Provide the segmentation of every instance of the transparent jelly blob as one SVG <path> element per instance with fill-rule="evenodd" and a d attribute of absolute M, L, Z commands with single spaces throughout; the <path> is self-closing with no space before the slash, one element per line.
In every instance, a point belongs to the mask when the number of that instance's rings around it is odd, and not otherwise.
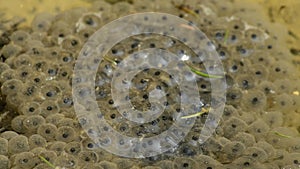
<path fill-rule="evenodd" d="M 116 44 L 132 36 L 144 34 L 150 36 L 153 34 L 169 37 L 180 41 L 191 49 L 197 54 L 205 67 L 205 72 L 210 75 L 220 75 L 222 78 L 210 78 L 211 86 L 212 100 L 210 104 L 211 109 L 206 121 L 201 131 L 198 142 L 204 143 L 214 132 L 222 115 L 225 103 L 225 91 L 226 87 L 223 68 L 216 49 L 210 40 L 198 28 L 186 21 L 170 14 L 149 12 L 130 15 L 120 18 L 104 26 L 91 36 L 84 45 L 76 62 L 74 70 L 73 87 L 74 107 L 80 123 L 87 134 L 99 147 L 109 152 L 123 157 L 136 158 L 144 158 L 158 155 L 168 151 L 176 149 L 178 145 L 188 133 L 195 123 L 196 116 L 186 117 L 198 113 L 196 110 L 200 110 L 203 105 L 200 99 L 196 78 L 191 78 L 191 73 L 193 73 L 187 63 L 178 68 L 179 63 L 184 61 L 181 56 L 157 48 L 145 49 L 129 55 L 119 63 L 111 62 L 117 66 L 112 78 L 111 91 L 114 106 L 124 118 L 130 121 L 138 123 L 145 123 L 158 118 L 166 106 L 161 104 L 166 99 L 164 91 L 153 90 L 148 94 L 151 105 L 148 111 L 141 112 L 133 108 L 129 100 L 124 99 L 132 86 L 130 82 L 136 74 L 146 69 L 153 68 L 161 70 L 169 74 L 180 88 L 181 96 L 180 102 L 181 110 L 174 117 L 174 123 L 165 131 L 155 136 L 139 138 L 126 136 L 114 129 L 106 120 L 103 115 L 96 100 L 95 89 L 95 84 L 97 69 L 100 63 Z M 86 88 L 91 89 L 84 97 L 80 95 L 83 83 Z M 124 110 L 128 110 L 127 116 L 123 116 Z M 100 62 L 94 62 L 97 58 Z M 75 80 L 80 78 L 80 82 Z M 94 130 L 92 133 L 87 132 Z"/>

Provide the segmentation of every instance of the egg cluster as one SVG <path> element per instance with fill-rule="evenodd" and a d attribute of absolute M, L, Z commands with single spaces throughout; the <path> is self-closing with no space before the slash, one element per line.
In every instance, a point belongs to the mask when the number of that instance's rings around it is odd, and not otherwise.
<path fill-rule="evenodd" d="M 25 168 L 46 169 L 55 166 L 62 168 L 117 169 L 189 169 L 250 168 L 263 169 L 296 168 L 300 166 L 300 116 L 299 75 L 291 62 L 291 57 L 278 37 L 259 23 L 252 25 L 241 19 L 232 16 L 222 17 L 237 9 L 227 4 L 216 5 L 211 1 L 193 1 L 184 3 L 168 0 L 137 0 L 130 3 L 123 1 L 111 4 L 101 1 L 95 2 L 90 9 L 77 8 L 59 13 L 55 16 L 44 12 L 36 16 L 29 27 L 18 27 L 18 22 L 14 23 L 0 22 L 0 84 L 1 88 L 0 103 L 1 112 L 0 121 L 0 169 L 12 169 Z M 216 48 L 225 70 L 226 85 L 226 106 L 218 127 L 212 136 L 203 145 L 198 142 L 199 134 L 208 115 L 204 113 L 194 118 L 196 122 L 192 129 L 176 149 L 157 156 L 140 159 L 126 159 L 109 153 L 102 149 L 90 139 L 82 128 L 90 122 L 77 118 L 73 105 L 72 90 L 72 77 L 74 65 L 82 47 L 95 31 L 114 19 L 129 14 L 148 11 L 166 12 L 187 20 L 201 29 L 208 37 Z M 104 117 L 115 130 L 124 135 L 141 138 L 154 136 L 168 129 L 174 122 L 174 113 L 181 111 L 180 102 L 180 90 L 173 78 L 166 72 L 156 69 L 146 69 L 136 75 L 132 82 L 128 98 L 136 110 L 145 111 L 151 107 L 149 92 L 155 89 L 164 91 L 166 95 L 165 109 L 162 115 L 155 120 L 141 125 L 124 119 L 126 112 L 118 112 L 111 94 L 111 80 L 115 67 L 128 55 L 147 48 L 159 48 L 183 57 L 189 56 L 191 65 L 200 70 L 206 68 L 193 51 L 179 40 L 166 36 L 145 34 L 131 37 L 115 45 L 104 58 L 99 65 L 95 83 L 95 96 Z M 201 101 L 208 105 L 212 100 L 210 79 L 199 76 L 197 82 Z"/>

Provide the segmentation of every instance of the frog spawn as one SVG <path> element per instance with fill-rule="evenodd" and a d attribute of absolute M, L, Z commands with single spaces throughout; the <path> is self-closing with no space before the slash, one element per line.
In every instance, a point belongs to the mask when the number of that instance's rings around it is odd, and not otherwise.
<path fill-rule="evenodd" d="M 63 76 L 67 73 L 72 74 L 73 64 L 81 45 L 92 32 L 116 17 L 106 14 L 111 11 L 115 11 L 116 15 L 124 15 L 124 12 L 144 10 L 162 10 L 152 4 L 145 7 L 137 2 L 132 4 L 122 3 L 115 6 L 101 2 L 94 6 L 95 13 L 85 13 L 81 16 L 77 15 L 74 11 L 69 14 L 76 15 L 78 20 L 68 21 L 64 19 L 65 14 L 60 15 L 55 21 L 53 16 L 45 14 L 36 17 L 32 24 L 32 31 L 37 32 L 48 32 L 51 37 L 44 37 L 39 40 L 34 35 L 22 30 L 18 31 L 11 35 L 11 44 L 1 48 L 1 55 L 5 60 L 6 70 L 1 73 L 1 83 L 2 89 L 1 93 L 4 97 L 9 107 L 21 114 L 12 120 L 11 128 L 20 134 L 24 134 L 29 142 L 16 134 L 0 136 L 12 143 L 14 137 L 20 138 L 20 145 L 25 153 L 36 147 L 44 147 L 56 153 L 53 159 L 49 157 L 49 161 L 58 166 L 67 166 L 74 167 L 80 165 L 77 161 L 87 161 L 86 150 L 81 155 L 81 159 L 75 155 L 64 155 L 68 143 L 79 143 L 83 136 L 74 136 L 72 130 L 64 130 L 72 128 L 77 131 L 76 124 L 70 124 L 67 128 L 61 124 L 73 118 L 77 121 L 73 113 L 61 111 L 75 111 L 65 108 L 73 104 L 66 99 L 71 91 L 64 92 L 61 87 L 54 84 L 49 85 L 48 81 L 65 81 L 70 82 L 70 76 Z M 203 21 L 194 16 L 194 13 L 183 14 L 181 9 L 176 8 L 167 10 L 174 14 L 188 18 L 195 19 L 194 23 L 198 25 L 206 23 L 210 26 L 202 26 L 215 44 L 221 46 L 219 53 L 229 76 L 233 77 L 233 85 L 229 86 L 229 91 L 238 88 L 238 92 L 229 92 L 227 103 L 232 106 L 232 113 L 224 114 L 221 121 L 222 131 L 218 131 L 220 135 L 212 136 L 217 138 L 215 142 L 226 156 L 221 155 L 216 151 L 208 152 L 206 147 L 192 141 L 196 137 L 201 125 L 207 118 L 207 113 L 196 118 L 196 125 L 192 130 L 196 131 L 181 144 L 183 148 L 176 153 L 206 159 L 201 153 L 213 157 L 221 163 L 232 161 L 232 167 L 261 167 L 261 163 L 267 166 L 272 161 L 274 148 L 278 148 L 278 143 L 273 141 L 277 139 L 285 141 L 293 146 L 285 148 L 290 152 L 298 151 L 297 146 L 300 140 L 284 138 L 284 135 L 268 140 L 268 143 L 263 142 L 265 135 L 274 135 L 275 128 L 288 124 L 289 116 L 296 116 L 297 112 L 287 113 L 290 109 L 296 110 L 293 106 L 295 97 L 291 97 L 293 90 L 291 85 L 289 63 L 276 61 L 271 57 L 267 57 L 270 51 L 277 50 L 271 47 L 268 41 L 264 44 L 266 34 L 261 30 L 251 27 L 239 19 L 235 18 L 227 18 L 225 23 L 231 28 L 228 32 L 225 27 L 218 31 L 211 31 L 215 24 L 209 19 Z M 116 104 L 110 95 L 109 77 L 114 69 L 111 61 L 105 60 L 100 64 L 99 71 L 97 102 L 106 105 L 108 113 L 103 115 L 114 128 L 124 132 L 128 135 L 141 138 L 159 133 L 167 129 L 173 121 L 172 113 L 180 109 L 174 105 L 179 100 L 175 97 L 179 92 L 178 87 L 165 87 L 163 81 L 172 79 L 164 72 L 150 69 L 137 75 L 133 82 L 137 88 L 132 88 L 129 97 L 130 101 L 138 108 L 145 111 L 149 98 L 148 91 L 140 92 L 138 88 L 152 89 L 157 88 L 165 91 L 169 98 L 165 104 L 167 108 L 163 115 L 159 118 L 141 126 L 133 123 L 123 123 L 124 119 L 115 109 Z M 192 56 L 189 52 L 180 42 L 162 37 L 157 37 L 151 38 L 143 37 L 135 37 L 115 46 L 107 56 L 117 63 L 122 61 L 127 55 L 146 48 L 164 48 L 177 54 Z M 17 82 L 29 99 L 24 101 L 22 95 L 5 88 L 11 79 Z M 212 98 L 204 94 L 210 91 L 210 83 L 205 80 L 199 80 L 198 84 L 200 85 L 204 104 Z M 173 163 L 174 167 L 192 167 L 197 164 L 184 158 L 176 159 L 167 162 Z M 281 166 L 296 165 L 295 160 L 287 156 L 277 163 Z M 252 116 L 256 119 L 261 118 L 257 123 L 243 116 L 243 111 L 255 109 Z M 232 149 L 222 148 L 226 145 L 237 145 L 244 148 L 235 155 Z M 6 167 L 10 165 L 18 165 L 17 161 L 10 164 L 5 156 L 1 155 L 1 163 Z M 103 167 L 108 166 L 116 168 L 109 158 L 99 163 Z M 40 60 L 35 59 L 48 51 L 54 54 Z M 243 158 L 244 154 L 248 156 L 257 153 L 257 161 L 250 158 Z M 249 70 L 255 74 L 254 78 L 242 74 Z M 17 159 L 21 159 L 22 152 L 12 150 L 8 151 L 19 155 Z M 274 77 L 286 77 L 284 84 Z M 73 24 L 79 23 L 75 29 L 69 26 L 69 22 Z M 49 47 L 53 45 L 62 45 L 63 49 Z M 198 145 L 200 150 L 195 154 L 191 153 Z M 44 143 L 40 136 L 47 140 L 48 146 L 37 142 Z M 261 65 L 269 65 L 270 69 L 263 69 Z M 192 63 L 202 68 L 195 59 Z M 258 66 L 251 67 L 246 60 Z M 166 1 L 167 6 L 174 7 L 170 2 Z M 34 45 L 24 45 L 24 40 Z M 26 55 L 19 53 L 23 47 Z M 229 130 L 234 126 L 239 129 L 233 131 Z M 158 166 L 162 167 L 161 161 L 157 160 Z M 279 133 L 289 136 L 286 132 L 280 131 Z M 80 120 L 82 125 L 89 121 Z M 92 147 L 93 143 L 87 144 L 87 148 Z M 236 121 L 243 125 L 235 126 Z M 54 66 L 49 60 L 57 62 Z M 126 7 L 118 13 L 120 7 Z M 55 90 L 45 91 L 50 87 Z M 35 92 L 35 88 L 43 89 Z M 41 124 L 34 121 L 40 119 Z M 288 116 L 284 119 L 281 114 Z M 103 17 L 98 16 L 101 11 Z M 16 106 L 15 101 L 21 104 Z M 86 27 L 80 26 L 82 22 Z M 273 112 L 275 108 L 279 113 Z M 31 82 L 35 84 L 32 88 Z M 93 155 L 91 159 L 98 156 Z M 31 80 L 29 85 L 27 80 Z M 68 142 L 67 144 L 60 141 Z"/>

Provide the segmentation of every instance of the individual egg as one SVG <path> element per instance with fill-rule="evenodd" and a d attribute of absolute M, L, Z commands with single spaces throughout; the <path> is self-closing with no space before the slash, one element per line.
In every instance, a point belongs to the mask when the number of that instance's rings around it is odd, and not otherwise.
<path fill-rule="evenodd" d="M 219 154 L 223 147 L 222 143 L 218 140 L 214 138 L 210 138 L 204 142 L 201 146 L 201 150 L 205 152 L 207 152 L 213 154 Z M 197 139 L 196 141 L 200 140 L 199 139 L 197 136 L 196 140 Z M 194 139 L 193 137 L 192 139 Z"/>
<path fill-rule="evenodd" d="M 78 155 L 78 154 L 81 150 L 81 146 L 79 142 L 74 142 L 76 141 L 67 143 L 65 147 L 64 148 L 65 152 L 66 152 L 72 155 Z"/>
<path fill-rule="evenodd" d="M 66 145 L 66 143 L 61 141 L 55 141 L 50 145 L 49 146 L 49 150 L 54 151 L 58 156 L 62 154 L 63 154 L 64 150 L 64 148 Z"/>
<path fill-rule="evenodd" d="M 14 165 L 18 166 L 22 168 L 33 168 L 36 164 L 38 160 L 33 153 L 29 152 L 22 152 L 18 154 L 15 157 L 14 161 Z"/>
<path fill-rule="evenodd" d="M 180 157 L 178 157 L 174 159 L 173 162 L 173 168 L 176 169 L 182 169 L 180 168 L 190 169 L 199 168 L 199 164 L 197 163 L 198 162 L 190 158 Z"/>
<path fill-rule="evenodd" d="M 50 32 L 51 36 L 53 39 L 56 45 L 57 44 L 61 44 L 62 40 L 69 35 L 73 33 L 73 29 L 71 29 L 69 25 L 65 22 L 61 21 L 58 21 L 54 23 L 53 24 L 51 27 Z"/>
<path fill-rule="evenodd" d="M 83 139 L 82 139 L 80 143 L 82 148 L 86 150 L 95 150 L 98 146 L 91 138 L 87 137 Z"/>
<path fill-rule="evenodd" d="M 27 54 L 33 57 L 34 58 L 41 58 L 43 57 L 45 53 L 45 49 L 43 43 L 39 41 L 35 40 L 30 40 L 32 41 L 29 41 L 26 43 L 27 47 L 25 48 L 26 52 L 26 54 Z"/>
<path fill-rule="evenodd" d="M 228 24 L 229 24 L 229 28 L 232 30 L 235 30 L 244 31 L 246 26 L 245 25 L 245 21 L 244 21 L 241 19 L 235 19 L 231 20 Z"/>
<path fill-rule="evenodd" d="M 241 157 L 233 161 L 232 164 L 235 166 L 232 168 L 246 169 L 259 168 L 263 169 L 260 163 L 255 160 L 252 157 L 244 156 L 242 157 Z"/>
<path fill-rule="evenodd" d="M 242 44 L 244 36 L 243 38 L 243 32 L 235 30 L 231 30 L 233 31 L 228 31 L 226 40 L 224 40 L 224 44 L 229 47 L 233 47 L 233 48 L 238 46 L 238 45 Z M 241 51 L 234 49 L 239 52 Z"/>
<path fill-rule="evenodd" d="M 99 165 L 101 164 L 89 164 L 89 163 L 85 165 L 82 169 L 102 169 L 104 168 Z"/>
<path fill-rule="evenodd" d="M 22 55 L 18 55 L 15 59 L 14 57 L 13 64 L 14 68 L 20 68 L 22 66 L 31 66 L 33 63 L 33 61 L 31 57 L 27 54 L 20 54 Z"/>
<path fill-rule="evenodd" d="M 233 76 L 234 79 L 237 75 L 242 74 L 247 71 L 248 68 L 247 68 L 249 64 L 248 61 L 234 58 L 233 59 L 227 60 L 222 64 L 224 64 L 224 68 L 226 69 L 225 71 L 229 74 Z"/>
<path fill-rule="evenodd" d="M 111 9 L 111 7 L 112 5 L 106 1 L 96 1 L 91 5 L 91 9 L 89 10 L 97 12 L 110 13 Z"/>
<path fill-rule="evenodd" d="M 211 157 L 207 155 L 198 155 L 200 156 L 196 156 L 196 158 L 195 158 L 198 163 L 198 164 L 201 168 L 210 169 L 220 168 L 221 167 L 221 163 Z"/>
<path fill-rule="evenodd" d="M 262 149 L 258 147 L 249 147 L 244 151 L 244 155 L 247 156 L 251 157 L 257 161 L 261 162 L 262 163 L 268 160 L 268 156 L 266 152 Z"/>
<path fill-rule="evenodd" d="M 20 113 L 27 116 L 34 115 L 38 115 L 41 113 L 40 104 L 38 102 L 34 102 L 34 101 L 32 102 L 27 102 L 21 105 L 20 106 L 18 109 Z"/>
<path fill-rule="evenodd" d="M 45 158 L 47 161 L 53 164 L 57 157 L 56 153 L 54 152 L 56 151 L 42 150 L 44 151 L 40 151 L 38 152 L 38 156 Z M 44 161 L 40 161 L 43 162 L 44 164 Z"/>
<path fill-rule="evenodd" d="M 116 164 L 118 168 L 122 168 L 126 169 L 127 168 L 131 168 L 135 163 L 135 161 L 124 158 L 115 158 L 111 161 Z M 166 169 L 168 169 L 167 167 Z"/>
<path fill-rule="evenodd" d="M 275 155 L 275 148 L 271 145 L 265 141 L 259 141 L 253 146 L 258 147 L 264 150 L 267 154 L 269 158 L 270 159 L 274 157 Z"/>
<path fill-rule="evenodd" d="M 60 120 L 65 117 L 64 116 L 63 114 L 55 113 L 56 114 L 51 114 L 46 117 L 46 120 L 47 122 L 52 124 L 56 126 L 58 125 Z"/>
<path fill-rule="evenodd" d="M 250 134 L 254 135 L 257 141 L 260 140 L 264 140 L 264 139 L 266 136 L 270 128 L 269 127 L 262 119 L 258 119 L 258 120 L 254 122 L 250 125 L 249 126 L 247 130 Z"/>
<path fill-rule="evenodd" d="M 18 55 L 22 50 L 23 49 L 19 46 L 15 44 L 11 43 L 7 45 L 6 45 L 2 48 L 1 48 L 0 52 L 1 56 L 5 59 L 8 59 L 10 57 L 14 57 Z"/>
<path fill-rule="evenodd" d="M 3 169 L 9 169 L 11 165 L 10 162 L 10 161 L 8 157 L 3 155 L 0 155 L 0 168 Z"/>
<path fill-rule="evenodd" d="M 21 90 L 22 90 L 24 84 L 23 83 L 23 82 L 17 79 L 13 79 L 9 80 L 3 83 L 1 87 L 1 93 L 4 95 L 11 95 L 15 94 Z"/>
<path fill-rule="evenodd" d="M 285 93 L 277 95 L 276 95 L 273 101 L 272 107 L 271 109 L 275 110 L 279 110 L 284 112 L 290 110 L 294 109 L 293 108 L 293 104 L 294 104 L 293 100 L 291 96 Z"/>
<path fill-rule="evenodd" d="M 250 43 L 243 41 L 241 42 L 243 43 L 241 43 L 236 46 L 234 51 L 233 52 L 234 55 L 242 57 L 251 57 L 251 54 L 252 56 L 255 52 L 254 51 L 254 46 Z"/>
<path fill-rule="evenodd" d="M 79 51 L 81 48 L 82 43 L 80 39 L 78 37 L 72 36 L 68 36 L 65 38 L 64 39 L 61 44 L 62 48 L 68 51 Z"/>
<path fill-rule="evenodd" d="M 262 82 L 266 80 L 267 80 L 267 79 L 269 75 L 269 73 L 268 69 L 264 66 L 266 65 L 259 64 L 255 64 L 251 67 L 252 71 L 251 69 L 251 74 L 254 75 L 254 79 L 257 81 Z"/>
<path fill-rule="evenodd" d="M 285 127 L 279 127 L 272 129 L 268 134 L 265 140 L 275 148 L 279 149 L 281 148 L 285 148 L 287 149 L 290 145 L 291 137 L 297 137 L 298 135 L 298 131 L 296 129 L 292 129 Z"/>
<path fill-rule="evenodd" d="M 160 167 L 156 166 L 147 166 L 145 167 L 141 168 L 143 169 L 162 169 Z"/>
<path fill-rule="evenodd" d="M 266 37 L 265 33 L 261 30 L 260 29 L 250 28 L 251 29 L 247 29 L 245 32 L 245 38 L 249 41 L 255 44 L 258 43 L 263 43 L 266 38 Z"/>
<path fill-rule="evenodd" d="M 271 127 L 269 128 L 273 128 L 282 126 L 283 122 L 283 114 L 279 111 L 271 111 L 269 112 L 265 112 L 262 114 L 262 118 L 266 123 L 267 124 Z"/>
<path fill-rule="evenodd" d="M 35 33 L 36 32 L 47 32 L 50 28 L 54 17 L 51 14 L 47 13 L 41 13 L 37 15 L 36 15 L 31 24 L 31 26 Z"/>
<path fill-rule="evenodd" d="M 39 72 L 45 72 L 47 67 L 48 67 L 48 63 L 49 64 L 47 60 L 43 59 L 37 59 L 39 60 L 34 60 L 33 65 L 32 64 L 33 69 Z M 44 75 L 45 77 L 45 74 Z"/>
<path fill-rule="evenodd" d="M 7 140 L 9 140 L 14 137 L 20 135 L 14 131 L 5 131 L 1 133 L 0 136 L 1 137 Z"/>
<path fill-rule="evenodd" d="M 7 81 L 10 80 L 15 79 L 16 77 L 16 71 L 12 69 L 8 69 L 4 70 L 2 73 L 1 71 L 0 79 L 0 83 L 2 84 Z"/>
<path fill-rule="evenodd" d="M 256 80 L 253 76 L 246 74 L 240 74 L 242 75 L 238 75 L 235 80 L 239 87 L 244 90 L 248 90 L 254 88 L 256 85 Z"/>
<path fill-rule="evenodd" d="M 49 63 L 45 69 L 45 72 L 44 72 L 46 76 L 46 80 L 51 80 L 56 79 L 59 73 L 59 70 L 60 66 L 58 64 L 54 63 L 50 63 L 50 65 Z"/>
<path fill-rule="evenodd" d="M 10 35 L 10 40 L 15 44 L 22 46 L 26 43 L 26 40 L 30 38 L 30 37 L 29 33 L 23 30 L 18 30 L 14 32 L 13 32 L 11 36 Z"/>
<path fill-rule="evenodd" d="M 68 154 L 61 154 L 61 155 L 57 157 L 53 164 L 56 166 L 62 166 L 66 168 L 77 168 L 79 167 L 79 163 L 77 158 L 75 156 Z"/>
<path fill-rule="evenodd" d="M 19 115 L 19 116 L 14 117 L 11 122 L 11 126 L 13 130 L 19 133 L 23 133 L 27 130 L 26 129 L 23 122 L 25 120 L 27 116 L 23 115 Z"/>
<path fill-rule="evenodd" d="M 274 84 L 277 88 L 277 93 L 281 94 L 284 93 L 288 93 L 286 94 L 292 93 L 293 89 L 293 81 L 290 80 L 285 78 L 279 78 L 281 79 L 276 79 L 274 82 Z"/>
<path fill-rule="evenodd" d="M 261 111 L 265 109 L 266 107 L 266 97 L 263 92 L 259 91 L 260 90 L 252 89 L 254 90 L 249 90 L 248 92 L 244 94 L 242 99 L 241 102 L 241 108 L 246 111 L 250 111 L 248 110 L 255 111 Z"/>
<path fill-rule="evenodd" d="M 42 116 L 47 118 L 48 116 L 56 114 L 60 112 L 60 108 L 57 103 L 56 101 L 52 100 L 45 100 L 41 105 L 40 110 L 41 108 L 41 114 Z"/>
<path fill-rule="evenodd" d="M 275 153 L 274 160 L 271 162 L 273 163 L 277 165 L 277 166 L 281 168 L 282 167 L 286 165 L 290 165 L 292 163 L 288 163 L 286 162 L 291 161 L 289 154 L 285 149 L 275 149 Z"/>
<path fill-rule="evenodd" d="M 122 16 L 127 15 L 133 12 L 133 6 L 127 2 L 123 2 L 125 1 L 121 2 L 117 2 L 116 4 L 112 5 L 112 13 L 114 13 L 118 15 L 118 16 Z"/>
<path fill-rule="evenodd" d="M 10 69 L 10 66 L 7 64 L 3 62 L 0 62 L 0 74 L 1 74 L 6 70 Z"/>
<path fill-rule="evenodd" d="M 78 29 L 79 31 L 83 29 L 90 28 L 88 27 L 93 28 L 99 28 L 101 23 L 101 19 L 97 14 L 93 13 L 89 13 L 84 15 L 83 15 L 79 22 L 79 29 Z"/>
<path fill-rule="evenodd" d="M 19 136 L 13 137 L 13 138 L 9 140 L 8 145 L 8 150 L 10 154 L 15 154 L 23 152 L 29 151 L 30 149 L 28 141 L 28 138 L 22 135 L 17 135 Z"/>
<path fill-rule="evenodd" d="M 236 110 L 233 106 L 229 105 L 225 105 L 224 111 L 223 112 L 222 119 L 225 121 L 231 118 L 232 117 L 239 117 L 239 112 L 238 114 L 237 108 Z"/>
<path fill-rule="evenodd" d="M 46 77 L 44 73 L 38 72 L 33 72 L 31 78 L 30 76 L 28 80 L 27 78 L 27 82 L 32 84 L 40 88 L 41 86 L 45 85 L 46 81 Z"/>
<path fill-rule="evenodd" d="M 79 159 L 82 161 L 89 163 L 97 163 L 99 160 L 99 158 L 96 152 L 92 151 L 80 151 L 78 155 Z"/>
<path fill-rule="evenodd" d="M 56 100 L 61 97 L 61 90 L 59 86 L 59 85 L 54 82 L 53 83 L 49 83 L 44 86 L 42 86 L 41 91 L 42 96 L 46 99 L 55 100 Z"/>
<path fill-rule="evenodd" d="M 36 134 L 30 136 L 28 142 L 29 140 L 29 145 L 31 149 L 38 147 L 45 147 L 47 143 L 47 140 L 40 135 Z"/>
<path fill-rule="evenodd" d="M 77 136 L 77 135 L 75 131 L 72 127 L 66 126 L 62 126 L 58 128 L 57 132 L 55 137 L 57 141 L 63 141 L 67 143 L 68 142 L 70 142 L 74 140 Z"/>
<path fill-rule="evenodd" d="M 65 67 L 61 67 L 58 71 L 57 81 L 58 80 L 70 80 L 73 74 L 73 68 Z"/>
<path fill-rule="evenodd" d="M 63 21 L 65 22 L 72 27 L 73 27 L 77 26 L 75 25 L 78 20 L 84 13 L 88 12 L 86 8 L 82 7 L 75 7 L 77 8 L 73 8 L 60 12 L 62 13 L 57 14 L 55 18 L 57 22 L 58 21 Z"/>
<path fill-rule="evenodd" d="M 41 125 L 40 125 L 37 131 L 37 133 L 48 141 L 53 141 L 56 135 L 57 131 L 57 129 L 55 125 L 49 123 L 45 123 Z"/>
<path fill-rule="evenodd" d="M 4 138 L 1 138 L 0 136 L 0 155 L 7 155 L 8 151 L 8 140 Z"/>
<path fill-rule="evenodd" d="M 173 161 L 167 160 L 162 160 L 158 162 L 157 161 L 156 165 L 162 168 L 167 169 L 173 169 Z"/>
<path fill-rule="evenodd" d="M 146 0 L 142 0 L 138 1 L 135 1 L 133 6 L 135 10 L 135 11 L 140 12 L 151 12 L 155 9 L 155 5 L 154 3 L 150 3 Z"/>
<path fill-rule="evenodd" d="M 223 153 L 222 153 L 220 158 L 222 162 L 222 163 L 227 162 L 231 162 L 235 160 L 237 158 L 241 156 L 242 156 L 242 155 L 246 148 L 244 144 L 240 142 L 232 141 L 234 142 L 230 142 L 226 144 L 225 144 L 222 150 Z"/>
<path fill-rule="evenodd" d="M 104 160 L 99 163 L 102 168 L 107 169 L 105 168 L 110 169 L 117 169 L 117 165 L 111 162 Z"/>
<path fill-rule="evenodd" d="M 224 122 L 223 127 L 224 135 L 226 138 L 230 138 L 234 137 L 237 133 L 242 132 L 244 132 L 247 128 L 247 124 L 242 120 L 236 117 L 233 117 Z"/>
<path fill-rule="evenodd" d="M 242 89 L 236 88 L 230 88 L 232 89 L 228 89 L 226 95 L 226 103 L 229 105 L 231 105 L 235 107 L 239 105 L 240 105 L 241 99 L 243 98 L 243 94 L 241 90 Z"/>
<path fill-rule="evenodd" d="M 92 35 L 95 31 L 95 29 L 88 27 L 84 29 L 81 29 L 77 34 L 78 37 L 80 38 L 81 42 L 86 42 Z"/>
<path fill-rule="evenodd" d="M 34 84 L 30 83 L 31 82 L 26 82 L 24 85 L 23 89 L 19 92 L 21 92 L 20 95 L 23 99 L 29 101 L 40 100 L 40 92 L 39 87 Z"/>
<path fill-rule="evenodd" d="M 257 120 L 258 116 L 257 114 L 258 114 L 257 112 L 249 111 L 241 111 L 239 112 L 240 116 L 241 121 L 242 120 L 248 125 L 252 124 L 253 122 Z"/>
<path fill-rule="evenodd" d="M 61 99 L 58 101 L 59 107 L 63 110 L 68 110 L 73 107 L 73 103 L 74 105 L 73 100 L 72 93 L 66 92 L 64 92 Z"/>
<path fill-rule="evenodd" d="M 192 157 L 196 155 L 197 155 L 197 150 L 198 150 L 196 146 L 193 145 L 188 143 L 189 144 L 183 143 L 182 143 L 180 147 L 178 149 L 178 153 L 182 155 L 184 157 Z"/>
<path fill-rule="evenodd" d="M 299 142 L 300 144 L 300 138 L 298 137 L 294 137 L 296 138 L 290 138 L 290 140 L 288 144 L 289 144 L 288 148 L 286 149 L 290 152 L 295 153 L 300 153 L 300 146 Z"/>
<path fill-rule="evenodd" d="M 284 78 L 292 76 L 295 76 L 295 72 L 297 72 L 292 65 L 292 64 L 286 61 L 277 61 L 271 65 L 270 70 L 270 74 L 269 79 L 271 80 L 275 80 Z"/>
<path fill-rule="evenodd" d="M 31 116 L 27 116 L 23 121 L 23 124 L 26 130 L 26 132 L 31 133 L 35 133 L 40 125 L 41 125 L 45 123 L 45 119 L 42 116 L 38 115 L 29 115 Z"/>
<path fill-rule="evenodd" d="M 275 61 L 273 57 L 269 57 L 269 53 L 265 52 L 259 52 L 255 54 L 250 57 L 249 58 L 250 61 L 254 64 L 260 64 L 265 66 L 269 66 L 273 65 Z M 269 69 L 269 73 L 270 75 L 270 71 Z"/>
<path fill-rule="evenodd" d="M 269 96 L 274 96 L 276 94 L 277 88 L 274 83 L 273 83 L 269 81 L 264 81 L 262 82 L 257 86 L 259 90 L 263 92 L 269 99 L 271 97 Z"/>
<path fill-rule="evenodd" d="M 61 119 L 57 125 L 57 127 L 59 127 L 66 126 L 71 127 L 75 130 L 78 131 L 82 129 L 78 121 L 73 119 L 74 118 L 70 118 L 64 117 L 66 118 Z"/>
<path fill-rule="evenodd" d="M 255 137 L 252 135 L 248 133 L 244 132 L 239 132 L 241 133 L 237 133 L 232 139 L 234 141 L 240 142 L 244 144 L 247 147 L 249 147 L 255 144 L 256 142 Z"/>

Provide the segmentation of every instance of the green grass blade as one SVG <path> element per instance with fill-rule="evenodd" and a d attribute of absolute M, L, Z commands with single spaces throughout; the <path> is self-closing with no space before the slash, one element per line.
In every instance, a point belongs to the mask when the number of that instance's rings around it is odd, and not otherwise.
<path fill-rule="evenodd" d="M 39 155 L 39 158 L 49 166 L 54 169 L 56 169 L 56 167 L 46 159 L 43 157 Z"/>
<path fill-rule="evenodd" d="M 212 75 L 208 74 L 196 69 L 192 66 L 188 64 L 187 64 L 192 72 L 202 77 L 211 78 L 223 78 L 223 76 L 219 75 Z"/>

